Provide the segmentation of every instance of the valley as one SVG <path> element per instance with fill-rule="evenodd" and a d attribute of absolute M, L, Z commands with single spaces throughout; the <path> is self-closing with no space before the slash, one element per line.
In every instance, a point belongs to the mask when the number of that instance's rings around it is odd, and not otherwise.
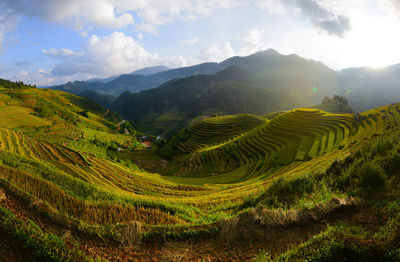
<path fill-rule="evenodd" d="M 137 137 L 142 136 L 129 121 L 89 99 L 54 90 L 42 89 L 2 80 L 0 84 L 0 231 L 2 239 L 11 236 L 35 261 L 252 261 L 335 261 L 340 256 L 351 260 L 357 258 L 368 260 L 384 257 L 389 261 L 400 259 L 399 232 L 400 221 L 399 182 L 400 146 L 399 142 L 400 104 L 392 104 L 364 111 L 359 115 L 352 113 L 329 113 L 316 108 L 301 107 L 261 116 L 244 112 L 236 114 L 212 114 L 200 118 L 179 130 L 168 140 L 154 138 L 151 148 L 145 148 Z M 246 73 L 234 73 L 225 70 L 221 74 L 233 74 L 235 82 L 246 77 Z M 0 253 L 1 259 L 6 261 L 8 255 Z"/>

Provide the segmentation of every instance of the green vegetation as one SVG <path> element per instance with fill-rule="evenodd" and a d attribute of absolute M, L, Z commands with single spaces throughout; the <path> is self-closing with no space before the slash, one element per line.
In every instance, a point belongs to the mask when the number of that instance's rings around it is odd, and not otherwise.
<path fill-rule="evenodd" d="M 41 228 L 31 220 L 25 222 L 17 217 L 9 210 L 0 206 L 0 229 L 2 232 L 6 232 L 10 234 L 23 244 L 24 246 L 31 254 L 30 261 L 93 261 L 93 259 L 88 258 L 83 252 L 77 249 L 68 247 L 63 239 L 51 233 L 44 233 Z"/>
<path fill-rule="evenodd" d="M 135 93 L 124 92 L 111 104 L 111 108 L 126 118 L 132 121 L 139 130 L 157 135 L 163 134 L 169 137 L 177 134 L 179 130 L 185 127 L 194 119 L 216 115 L 227 115 L 247 113 L 261 115 L 276 111 L 289 110 L 293 108 L 320 104 L 320 98 L 337 94 L 344 95 L 338 84 L 338 75 L 323 64 L 301 58 L 295 55 L 282 55 L 273 50 L 268 50 L 245 57 L 234 57 L 220 63 L 204 64 L 191 74 L 182 76 L 184 78 L 161 82 L 159 87 Z M 174 73 L 174 69 L 160 74 Z M 203 67 L 211 67 L 208 71 Z M 130 77 L 124 77 L 127 81 Z"/>
<path fill-rule="evenodd" d="M 324 98 L 321 105 L 314 107 L 328 112 L 335 113 L 353 113 L 353 111 L 349 105 L 347 99 L 341 96 L 337 95 L 333 96 L 333 98 L 327 97 Z"/>
<path fill-rule="evenodd" d="M 38 89 L 25 86 L 21 88 L 0 88 L 0 189 L 8 194 L 0 205 L 1 228 L 23 243 L 41 259 L 67 260 L 75 256 L 84 256 L 75 244 L 86 239 L 115 247 L 136 245 L 141 242 L 185 240 L 202 241 L 212 239 L 239 240 L 243 231 L 257 227 L 305 225 L 315 223 L 344 208 L 362 204 L 364 208 L 374 210 L 384 218 L 375 225 L 362 227 L 351 220 L 340 223 L 335 219 L 330 227 L 322 229 L 297 247 L 271 252 L 266 249 L 256 257 L 258 261 L 275 259 L 333 261 L 343 253 L 348 258 L 372 259 L 383 257 L 394 260 L 399 256 L 398 235 L 399 221 L 400 105 L 390 105 L 365 112 L 359 117 L 349 114 L 333 114 L 316 109 L 300 108 L 264 117 L 247 114 L 208 117 L 184 129 L 166 143 L 157 143 L 161 148 L 141 149 L 130 124 L 124 126 L 131 134 L 121 134 L 121 118 L 101 107 L 90 101 L 62 92 Z M 73 250 L 60 238 L 68 229 L 75 240 Z M 136 164 L 152 166 L 151 170 L 160 170 L 159 174 L 140 169 Z M 38 216 L 44 216 L 49 225 L 39 223 Z M 14 199 L 19 199 L 18 208 L 13 207 Z M 19 221 L 27 216 L 34 222 Z M 9 120 L 12 116 L 18 118 L 11 125 Z M 18 213 L 14 215 L 15 210 L 23 210 L 24 216 Z M 157 151 L 169 161 L 155 155 Z M 365 244 L 367 239 L 372 239 L 373 243 Z M 95 258 L 90 252 L 87 257 Z"/>

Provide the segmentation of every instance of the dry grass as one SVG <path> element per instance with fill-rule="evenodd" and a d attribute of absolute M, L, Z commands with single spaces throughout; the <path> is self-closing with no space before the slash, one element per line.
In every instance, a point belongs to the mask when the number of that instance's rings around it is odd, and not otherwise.
<path fill-rule="evenodd" d="M 120 244 L 124 247 L 131 248 L 140 244 L 143 236 L 144 230 L 141 223 L 137 221 L 130 221 L 128 224 L 121 229 L 120 234 L 119 240 Z"/>

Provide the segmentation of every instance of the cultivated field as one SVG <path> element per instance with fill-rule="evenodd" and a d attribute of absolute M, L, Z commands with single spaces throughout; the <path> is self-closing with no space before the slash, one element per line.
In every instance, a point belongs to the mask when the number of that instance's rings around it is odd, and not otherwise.
<path fill-rule="evenodd" d="M 24 87 L 20 89 L 0 88 L 0 101 L 5 109 L 0 111 L 0 185 L 9 197 L 31 212 L 44 217 L 55 235 L 67 231 L 77 238 L 128 246 L 148 241 L 165 241 L 195 239 L 215 239 L 227 243 L 245 237 L 243 231 L 245 227 L 253 228 L 255 224 L 267 226 L 299 223 L 303 216 L 296 212 L 290 220 L 284 212 L 296 210 L 318 210 L 323 204 L 330 213 L 343 206 L 356 204 L 365 194 L 357 191 L 362 189 L 362 176 L 351 175 L 333 179 L 332 167 L 340 163 L 358 163 L 357 154 L 367 154 L 367 148 L 374 148 L 376 141 L 382 141 L 397 131 L 400 118 L 400 105 L 390 105 L 365 112 L 357 117 L 351 114 L 331 114 L 316 109 L 298 108 L 267 119 L 251 115 L 224 116 L 208 118 L 183 130 L 158 151 L 170 160 L 159 174 L 147 172 L 134 165 L 126 152 L 140 146 L 135 137 L 116 133 L 117 122 L 103 119 L 104 110 L 87 106 L 86 102 L 61 92 Z M 301 257 L 297 248 L 284 256 Z M 381 161 L 378 153 L 369 160 L 377 162 Z M 323 214 L 310 219 L 316 221 L 325 218 Z M 47 108 L 45 112 L 37 109 L 38 103 Z M 9 211 L 3 210 L 0 217 L 4 220 Z M 94 257 L 88 250 L 84 250 L 87 256 Z M 274 214 L 279 209 L 280 219 Z M 282 248 L 276 252 L 281 253 L 287 249 Z"/>

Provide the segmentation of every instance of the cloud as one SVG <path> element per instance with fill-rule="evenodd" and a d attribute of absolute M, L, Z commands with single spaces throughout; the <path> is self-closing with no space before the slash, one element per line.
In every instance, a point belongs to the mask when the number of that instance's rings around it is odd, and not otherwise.
<path fill-rule="evenodd" d="M 393 12 L 397 14 L 399 17 L 400 15 L 400 1 L 398 0 L 385 0 L 389 5 Z"/>
<path fill-rule="evenodd" d="M 285 7 L 282 1 L 272 0 L 257 0 L 255 1 L 254 1 L 258 6 L 259 7 L 264 10 L 268 10 L 270 13 L 275 14 L 281 14 L 285 13 Z"/>
<path fill-rule="evenodd" d="M 73 56 L 79 56 L 85 54 L 82 52 L 75 52 L 69 49 L 64 49 L 66 48 L 61 49 L 57 49 L 51 48 L 48 50 L 42 49 L 42 53 L 43 53 L 49 57 L 51 58 L 62 59 Z"/>
<path fill-rule="evenodd" d="M 81 31 L 83 32 L 79 32 L 79 35 L 84 38 L 88 37 L 90 35 L 85 31 Z"/>
<path fill-rule="evenodd" d="M 230 42 L 226 42 L 220 45 L 216 44 L 209 45 L 200 50 L 196 57 L 202 61 L 209 62 L 219 62 L 223 60 L 233 56 L 235 54 L 234 50 L 233 50 Z"/>
<path fill-rule="evenodd" d="M 105 77 L 128 73 L 141 68 L 162 64 L 172 67 L 184 66 L 186 62 L 182 56 L 162 58 L 156 53 L 150 53 L 143 48 L 133 37 L 127 36 L 121 32 L 115 32 L 108 36 L 101 37 L 94 35 L 89 37 L 83 46 L 82 50 L 76 52 L 66 49 L 54 49 L 46 50 L 46 52 L 58 58 L 65 58 L 50 71 L 53 76 L 69 76 L 79 74 L 85 74 L 93 76 Z M 65 53 L 67 55 L 62 57 Z"/>
<path fill-rule="evenodd" d="M 271 46 L 262 41 L 262 35 L 264 32 L 263 30 L 255 29 L 251 29 L 241 36 L 241 45 L 239 49 L 234 50 L 230 41 L 220 44 L 214 44 L 208 45 L 204 47 L 198 52 L 197 51 L 196 57 L 199 61 L 197 62 L 220 62 L 224 60 L 233 56 L 246 56 L 269 48 Z"/>
<path fill-rule="evenodd" d="M 132 24 L 134 20 L 133 16 L 129 13 L 122 10 L 120 12 L 116 9 L 117 7 L 111 1 L 99 0 L 89 0 L 85 1 L 71 0 L 60 1 L 48 0 L 40 0 L 34 5 L 28 4 L 25 13 L 31 16 L 40 18 L 46 21 L 54 22 L 65 23 L 70 27 L 71 23 L 73 27 L 79 30 L 87 27 L 106 28 L 117 29 Z M 22 2 L 25 0 L 11 0 L 14 2 Z"/>
<path fill-rule="evenodd" d="M 23 81 L 24 83 L 41 86 L 50 86 L 55 84 L 64 83 L 78 79 L 82 80 L 86 80 L 92 78 L 88 75 L 70 76 L 56 77 L 52 75 L 50 70 L 40 68 L 36 70 L 30 70 L 13 68 L 15 69 L 10 69 L 3 77 L 8 79 L 12 81 Z"/>
<path fill-rule="evenodd" d="M 350 20 L 346 17 L 342 15 L 336 15 L 324 7 L 319 4 L 316 0 L 296 0 L 296 3 L 302 13 L 303 14 L 311 19 L 311 21 L 318 29 L 331 35 L 334 35 L 343 38 L 346 32 L 351 29 L 351 25 Z"/>
<path fill-rule="evenodd" d="M 3 10 L 9 10 L 15 15 L 26 15 L 47 21 L 61 23 L 69 27 L 72 27 L 80 31 L 84 29 L 90 30 L 96 28 L 105 28 L 116 29 L 128 26 L 134 25 L 136 30 L 153 33 L 155 33 L 157 27 L 176 20 L 189 20 L 194 19 L 199 16 L 207 16 L 214 10 L 218 8 L 229 8 L 238 4 L 241 0 L 173 0 L 169 1 L 161 0 L 144 0 L 140 1 L 122 0 L 59 0 L 37 0 L 34 4 L 29 0 L 2 0 L 2 5 L 8 7 Z M 138 18 L 141 21 L 135 21 L 134 16 Z"/>
<path fill-rule="evenodd" d="M 263 30 L 253 29 L 251 29 L 245 34 L 241 37 L 241 39 L 244 44 L 241 51 L 240 52 L 241 55 L 247 55 L 267 48 L 266 44 L 262 42 L 261 37 L 264 32 Z"/>
<path fill-rule="evenodd" d="M 194 39 L 183 40 L 182 43 L 184 44 L 193 45 L 199 41 L 199 39 L 198 38 L 194 38 Z"/>
<path fill-rule="evenodd" d="M 7 33 L 11 31 L 15 28 L 18 23 L 19 19 L 18 17 L 14 16 L 13 12 L 9 9 L 7 4 L 5 3 L 0 2 L 0 52 L 1 50 L 3 41 L 4 41 L 6 33 Z"/>

